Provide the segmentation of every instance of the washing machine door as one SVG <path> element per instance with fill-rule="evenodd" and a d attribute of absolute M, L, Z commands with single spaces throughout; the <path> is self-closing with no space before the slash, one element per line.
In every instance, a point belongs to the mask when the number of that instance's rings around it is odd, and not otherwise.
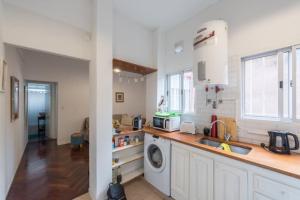
<path fill-rule="evenodd" d="M 166 163 L 166 161 L 164 153 L 162 148 L 157 144 L 153 143 L 149 145 L 148 145 L 146 150 L 147 152 L 146 159 L 148 163 L 148 164 L 152 169 L 153 171 L 160 172 L 164 170 Z"/>

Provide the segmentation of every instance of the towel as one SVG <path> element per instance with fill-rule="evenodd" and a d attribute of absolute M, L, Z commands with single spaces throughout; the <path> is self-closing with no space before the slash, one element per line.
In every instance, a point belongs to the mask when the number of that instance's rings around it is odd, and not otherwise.
<path fill-rule="evenodd" d="M 223 143 L 219 146 L 222 147 L 224 151 L 229 152 L 231 152 L 230 146 L 228 145 L 229 144 Z"/>

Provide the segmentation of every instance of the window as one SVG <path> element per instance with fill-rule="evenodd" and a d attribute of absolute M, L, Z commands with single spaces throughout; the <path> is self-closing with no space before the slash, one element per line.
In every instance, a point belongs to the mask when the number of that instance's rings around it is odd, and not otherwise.
<path fill-rule="evenodd" d="M 282 88 L 283 96 L 283 118 L 290 119 L 292 118 L 292 68 L 291 51 L 287 51 L 283 53 L 283 80 L 282 84 L 283 84 Z"/>
<path fill-rule="evenodd" d="M 167 88 L 168 109 L 170 111 L 174 111 L 186 113 L 190 113 L 194 112 L 194 94 L 195 92 L 193 86 L 193 75 L 192 71 L 185 71 L 181 73 L 172 74 L 167 76 L 167 82 L 168 90 Z"/>
<path fill-rule="evenodd" d="M 183 103 L 184 101 L 183 112 L 186 113 L 193 113 L 194 111 L 194 93 L 195 93 L 193 85 L 193 75 L 192 71 L 188 71 L 183 73 Z"/>
<path fill-rule="evenodd" d="M 244 114 L 248 116 L 265 117 L 273 117 L 275 118 L 279 116 L 278 107 L 278 63 L 277 54 L 263 57 L 249 59 L 244 62 L 244 104 Z"/>
<path fill-rule="evenodd" d="M 173 111 L 181 111 L 182 104 L 181 103 L 181 74 L 174 74 L 169 76 L 169 109 Z"/>
<path fill-rule="evenodd" d="M 300 120 L 300 47 L 296 49 L 296 95 L 297 93 L 296 98 L 296 119 Z"/>
<path fill-rule="evenodd" d="M 250 57 L 242 58 L 243 67 L 242 72 L 243 82 L 242 95 L 242 117 L 247 118 L 246 117 L 279 120 L 295 120 L 300 119 L 300 48 L 290 47 L 288 48 L 282 49 Z M 292 57 L 296 57 L 294 63 Z M 296 82 L 296 84 L 292 83 Z"/>

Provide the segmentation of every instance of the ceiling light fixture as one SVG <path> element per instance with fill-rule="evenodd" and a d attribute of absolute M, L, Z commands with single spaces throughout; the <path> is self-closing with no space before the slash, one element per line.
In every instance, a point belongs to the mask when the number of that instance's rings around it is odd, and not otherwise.
<path fill-rule="evenodd" d="M 116 73 L 120 73 L 122 71 L 118 68 L 115 68 L 112 70 Z"/>
<path fill-rule="evenodd" d="M 183 52 L 184 48 L 184 42 L 182 41 L 180 41 L 176 43 L 175 42 L 174 49 L 175 54 L 179 54 Z"/>

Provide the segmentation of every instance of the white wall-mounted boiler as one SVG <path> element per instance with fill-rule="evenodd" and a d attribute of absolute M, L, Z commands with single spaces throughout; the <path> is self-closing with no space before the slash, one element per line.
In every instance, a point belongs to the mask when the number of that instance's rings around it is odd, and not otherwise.
<path fill-rule="evenodd" d="M 197 31 L 195 36 L 193 45 L 194 47 L 194 64 L 193 68 L 194 76 L 194 85 L 202 84 L 223 85 L 228 85 L 228 31 L 227 22 L 220 20 L 214 20 L 203 24 Z"/>

